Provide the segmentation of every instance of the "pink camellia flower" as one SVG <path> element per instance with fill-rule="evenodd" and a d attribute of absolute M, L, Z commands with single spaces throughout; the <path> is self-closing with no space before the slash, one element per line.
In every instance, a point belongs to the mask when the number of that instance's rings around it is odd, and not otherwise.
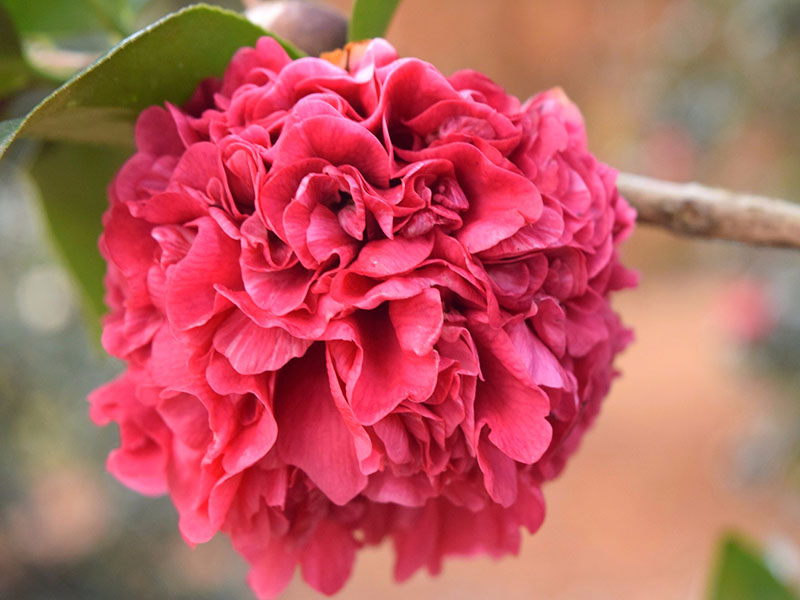
<path fill-rule="evenodd" d="M 333 594 L 347 581 L 357 549 L 390 539 L 396 550 L 395 578 L 402 581 L 423 566 L 437 573 L 445 556 L 482 553 L 497 556 L 518 551 L 521 526 L 535 532 L 544 517 L 541 484 L 557 475 L 596 414 L 614 375 L 612 360 L 631 338 L 609 306 L 609 292 L 635 285 L 635 276 L 618 262 L 617 246 L 632 231 L 634 212 L 616 191 L 615 172 L 589 154 L 580 113 L 559 90 L 545 92 L 522 104 L 484 76 L 467 70 L 447 78 L 422 60 L 398 58 L 386 41 L 374 40 L 342 68 L 318 57 L 291 61 L 275 41 L 265 38 L 235 55 L 222 81 L 205 81 L 184 109 L 170 105 L 145 109 L 136 125 L 137 152 L 113 179 L 100 247 L 108 262 L 104 347 L 128 364 L 122 377 L 91 394 L 91 415 L 98 424 L 119 423 L 122 445 L 109 456 L 108 469 L 125 484 L 145 494 L 169 493 L 180 516 L 180 530 L 189 544 L 204 542 L 222 530 L 252 566 L 250 582 L 257 596 L 270 599 L 282 590 L 299 564 L 304 579 L 317 590 Z"/>

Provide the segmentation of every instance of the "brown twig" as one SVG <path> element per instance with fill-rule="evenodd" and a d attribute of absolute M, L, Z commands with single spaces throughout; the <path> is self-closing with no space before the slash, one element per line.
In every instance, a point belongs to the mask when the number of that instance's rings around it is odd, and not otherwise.
<path fill-rule="evenodd" d="M 619 190 L 638 211 L 638 222 L 659 226 L 675 233 L 709 239 L 724 239 L 756 245 L 800 248 L 800 204 L 755 195 L 736 193 L 727 190 L 706 187 L 696 183 L 679 184 L 636 175 L 620 173 L 618 183 Z"/>

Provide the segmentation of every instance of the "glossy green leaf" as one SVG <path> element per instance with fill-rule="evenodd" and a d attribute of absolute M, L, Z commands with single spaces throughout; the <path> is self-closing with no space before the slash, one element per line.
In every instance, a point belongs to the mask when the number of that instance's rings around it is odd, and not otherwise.
<path fill-rule="evenodd" d="M 20 41 L 13 22 L 7 11 L 0 4 L 0 100 L 26 87 L 32 77 L 23 55 Z"/>
<path fill-rule="evenodd" d="M 124 150 L 76 143 L 50 143 L 44 145 L 31 166 L 30 173 L 39 190 L 42 207 L 53 241 L 60 251 L 66 265 L 74 276 L 84 297 L 84 303 L 89 313 L 95 318 L 105 311 L 103 300 L 103 279 L 105 264 L 97 249 L 98 238 L 102 230 L 101 217 L 107 206 L 106 190 L 108 183 L 127 157 L 128 153 Z"/>
<path fill-rule="evenodd" d="M 180 104 L 186 101 L 202 79 L 222 74 L 234 52 L 240 47 L 254 44 L 258 37 L 269 34 L 237 13 L 206 5 L 195 5 L 170 15 L 123 41 L 95 63 L 71 79 L 42 102 L 26 117 L 16 135 L 53 140 L 79 141 L 98 144 L 113 144 L 131 147 L 133 127 L 136 117 L 144 108 L 167 101 Z M 278 40 L 292 57 L 299 57 L 301 52 L 282 40 Z"/>
<path fill-rule="evenodd" d="M 400 0 L 355 0 L 353 7 L 347 38 L 351 41 L 357 41 L 384 36 L 388 28 Z"/>
<path fill-rule="evenodd" d="M 761 559 L 760 554 L 736 536 L 730 535 L 723 539 L 718 550 L 716 569 L 709 592 L 709 600 L 799 600 L 797 596 L 774 576 Z"/>

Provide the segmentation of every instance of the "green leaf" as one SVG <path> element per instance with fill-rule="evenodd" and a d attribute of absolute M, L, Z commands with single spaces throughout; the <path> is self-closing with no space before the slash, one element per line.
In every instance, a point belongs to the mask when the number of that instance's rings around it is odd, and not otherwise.
<path fill-rule="evenodd" d="M 22 52 L 21 45 L 14 25 L 8 12 L 0 4 L 0 100 L 26 87 L 32 77 Z"/>
<path fill-rule="evenodd" d="M 50 143 L 44 145 L 31 166 L 30 173 L 39 190 L 42 207 L 53 241 L 60 251 L 66 265 L 74 276 L 83 295 L 84 305 L 91 316 L 96 317 L 105 312 L 103 279 L 105 264 L 97 249 L 97 242 L 102 229 L 101 216 L 107 207 L 106 190 L 108 183 L 127 157 L 129 152 L 116 148 L 108 148 L 75 143 Z"/>
<path fill-rule="evenodd" d="M 75 76 L 38 105 L 25 119 L 15 135 L 52 140 L 80 141 L 101 144 L 113 144 L 130 147 L 133 142 L 133 126 L 137 115 L 146 107 L 168 101 L 178 104 L 185 102 L 203 78 L 221 75 L 236 50 L 244 46 L 253 45 L 259 37 L 269 34 L 237 13 L 201 4 L 192 6 L 170 15 L 123 41 L 95 63 Z M 278 40 L 293 58 L 301 56 L 301 52 L 282 40 Z"/>
<path fill-rule="evenodd" d="M 774 576 L 763 562 L 758 552 L 752 549 L 749 544 L 734 535 L 728 535 L 722 541 L 718 549 L 716 569 L 709 593 L 709 600 L 798 600 L 797 596 Z"/>
<path fill-rule="evenodd" d="M 0 122 L 0 158 L 17 135 L 47 140 L 33 166 L 33 176 L 40 189 L 43 207 L 55 242 L 80 285 L 90 312 L 97 316 L 103 312 L 103 262 L 97 251 L 97 241 L 101 228 L 101 215 L 107 205 L 106 188 L 112 176 L 133 148 L 133 128 L 136 117 L 146 107 L 168 101 L 179 105 L 185 102 L 204 78 L 221 75 L 236 50 L 255 43 L 259 37 L 269 34 L 236 13 L 205 5 L 195 5 L 168 16 L 122 42 L 94 64 L 74 77 L 42 102 L 25 119 Z M 302 54 L 293 47 L 278 40 L 294 59 Z"/>
<path fill-rule="evenodd" d="M 352 12 L 348 34 L 349 41 L 357 41 L 384 36 L 400 0 L 355 0 Z"/>

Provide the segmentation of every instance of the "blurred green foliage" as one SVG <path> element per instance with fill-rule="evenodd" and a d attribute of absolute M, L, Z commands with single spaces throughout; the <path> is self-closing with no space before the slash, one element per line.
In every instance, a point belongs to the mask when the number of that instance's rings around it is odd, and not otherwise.
<path fill-rule="evenodd" d="M 21 43 L 15 25 L 7 11 L 0 4 L 0 100 L 26 87 L 31 79 L 31 72 L 23 56 Z"/>
<path fill-rule="evenodd" d="M 23 36 L 38 35 L 59 39 L 75 37 L 101 31 L 107 31 L 124 37 L 133 32 L 135 16 L 144 4 L 146 0 L 71 0 L 67 2 L 56 0 L 0 0 L 12 17 L 17 29 Z"/>
<path fill-rule="evenodd" d="M 107 208 L 106 190 L 108 183 L 130 153 L 123 149 L 93 146 L 87 144 L 63 143 L 46 145 L 41 149 L 31 167 L 30 173 L 39 190 L 43 208 L 50 230 L 66 264 L 78 282 L 87 308 L 86 321 L 99 340 L 99 316 L 105 312 L 103 278 L 105 271 L 105 262 L 97 250 L 97 241 L 102 230 L 100 216 Z"/>
<path fill-rule="evenodd" d="M 717 556 L 717 564 L 709 592 L 709 600 L 799 600 L 797 596 L 785 585 L 773 575 L 758 552 L 738 536 L 729 534 L 721 541 Z"/>
<path fill-rule="evenodd" d="M 400 0 L 355 0 L 348 30 L 348 40 L 356 41 L 385 36 L 386 32 L 398 5 Z"/>

